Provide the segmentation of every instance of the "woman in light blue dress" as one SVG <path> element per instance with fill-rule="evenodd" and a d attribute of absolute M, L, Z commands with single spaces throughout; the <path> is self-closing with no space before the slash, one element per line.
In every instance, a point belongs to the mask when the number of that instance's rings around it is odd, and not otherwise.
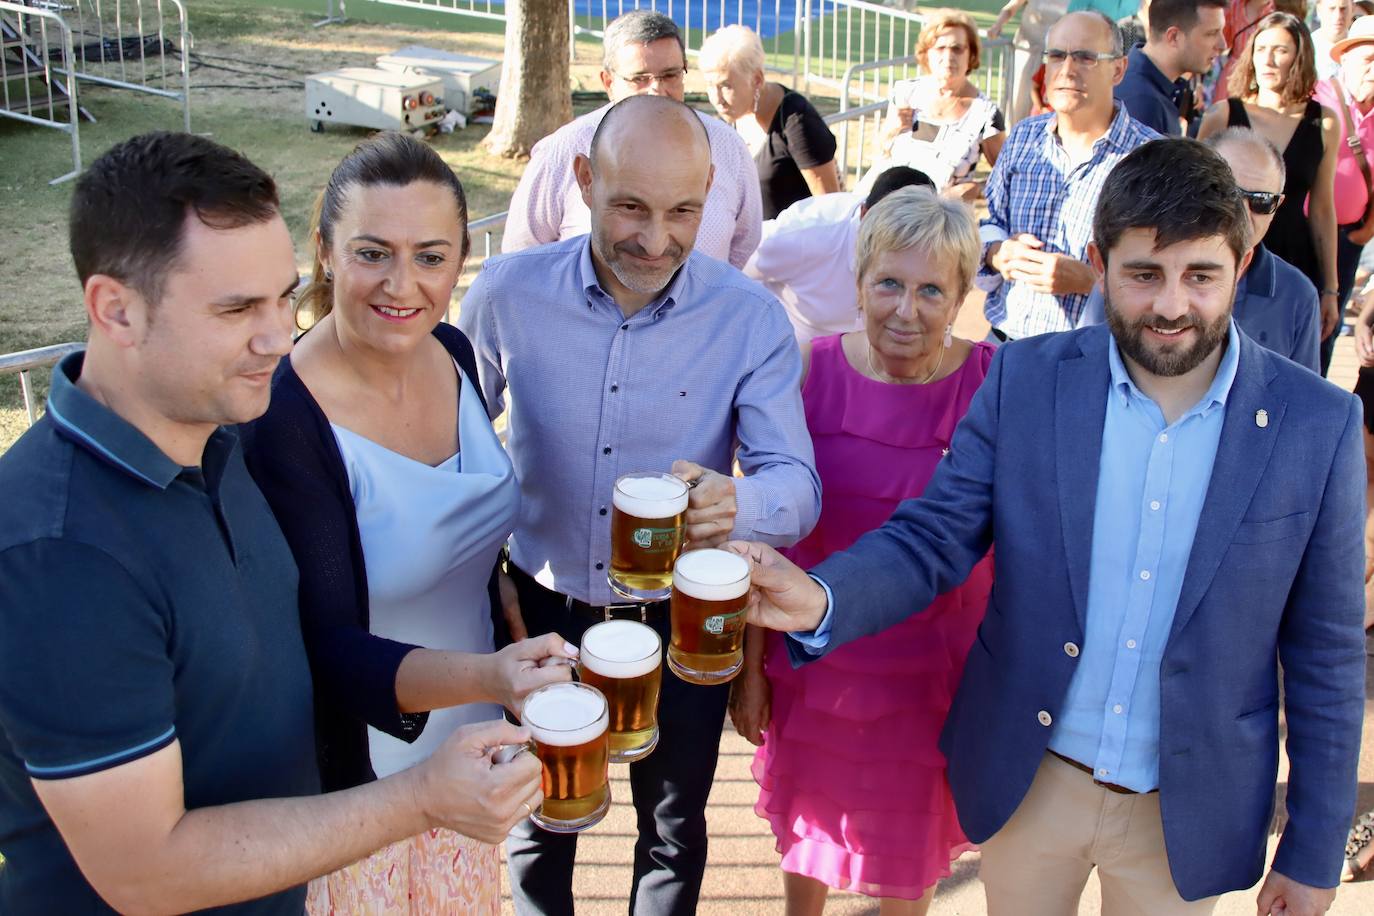
<path fill-rule="evenodd" d="M 270 411 L 244 431 L 245 455 L 292 548 L 300 573 L 302 627 L 316 685 L 317 745 L 325 790 L 343 789 L 414 766 L 463 726 L 500 718 L 502 706 L 517 710 L 525 693 L 570 674 L 567 667 L 549 662 L 575 654 L 556 634 L 493 651 L 500 618 L 496 563 L 519 510 L 519 490 L 510 461 L 487 420 L 470 345 L 460 331 L 442 322 L 467 254 L 466 205 L 459 180 L 432 149 L 403 134 L 382 134 L 360 145 L 335 169 L 317 207 L 314 275 L 299 304 L 315 321 L 275 374 Z M 499 913 L 498 848 L 440 829 L 393 845 L 360 862 L 311 883 L 307 906 L 310 913 Z"/>

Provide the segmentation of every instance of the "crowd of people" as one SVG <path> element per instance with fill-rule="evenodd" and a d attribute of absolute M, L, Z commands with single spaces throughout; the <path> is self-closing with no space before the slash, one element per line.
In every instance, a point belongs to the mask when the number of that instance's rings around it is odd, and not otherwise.
<path fill-rule="evenodd" d="M 788 914 L 820 914 L 832 887 L 877 898 L 884 916 L 922 916 L 956 857 L 976 847 L 992 916 L 1070 914 L 1095 869 L 1106 914 L 1208 914 L 1221 894 L 1257 884 L 1260 914 L 1320 915 L 1360 848 L 1353 822 L 1374 564 L 1365 487 L 1373 488 L 1374 364 L 1374 296 L 1365 291 L 1354 330 L 1363 371 L 1354 395 L 1322 379 L 1373 221 L 1367 116 L 1374 103 L 1374 16 L 1354 19 L 1349 0 L 1321 0 L 1319 34 L 1270 0 L 1152 0 L 1140 45 L 1124 46 L 1121 3 L 1011 1 L 997 28 L 1020 9 L 1026 91 L 1005 114 L 970 82 L 983 49 L 970 16 L 929 11 L 914 49 L 923 75 L 892 85 L 878 160 L 855 191 L 842 191 L 834 137 L 807 98 L 767 78 L 758 36 L 732 25 L 707 38 L 699 61 L 717 118 L 683 104 L 688 63 L 681 31 L 665 14 L 635 10 L 606 28 L 601 78 L 610 101 L 537 143 L 515 193 L 503 244 L 445 322 L 470 248 L 464 186 L 433 148 L 405 134 L 366 139 L 333 169 L 312 215 L 303 288 L 274 180 L 241 154 L 192 134 L 149 133 L 114 145 L 79 178 L 71 199 L 70 246 L 90 327 L 87 347 L 55 368 L 46 414 L 0 462 L 0 912 L 499 913 L 502 842 L 517 913 L 572 915 L 578 834 L 545 831 L 532 818 L 550 787 L 519 717 L 527 695 L 570 678 L 584 632 L 627 615 L 671 641 L 669 601 L 624 603 L 610 583 L 612 487 L 628 471 L 670 472 L 690 487 L 682 536 L 747 558 L 752 581 L 742 672 L 713 687 L 663 677 L 656 748 L 627 766 L 635 816 L 631 914 L 693 914 L 709 859 L 706 809 L 726 717 L 756 747 L 757 812 L 776 836 Z M 1280 708 L 1286 720 L 1288 821 L 1271 863 L 1265 853 L 1275 795 Z M 984 289 L 988 340 L 961 339 L 954 324 L 973 287 Z"/>

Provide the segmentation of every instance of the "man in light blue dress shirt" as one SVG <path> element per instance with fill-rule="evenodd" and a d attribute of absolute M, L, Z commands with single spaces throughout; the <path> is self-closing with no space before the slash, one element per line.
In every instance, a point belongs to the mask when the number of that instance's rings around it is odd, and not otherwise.
<path fill-rule="evenodd" d="M 786 546 L 809 534 L 819 514 L 820 486 L 800 397 L 800 358 L 790 321 L 777 299 L 729 265 L 692 250 L 712 173 L 707 135 L 692 110 L 671 99 L 635 95 L 615 105 L 602 121 L 588 156 L 576 159 L 577 180 L 592 217 L 591 234 L 489 260 L 462 303 L 461 326 L 474 345 L 483 388 L 493 415 L 509 406 L 509 450 L 521 484 L 522 514 L 510 541 L 510 573 L 520 602 L 507 612 L 514 636 L 556 631 L 574 643 L 593 622 L 621 613 L 607 583 L 613 486 L 618 476 L 635 471 L 670 471 L 695 482 L 686 516 L 686 537 L 694 548 L 722 543 L 730 535 Z M 659 708 L 660 740 L 655 751 L 629 766 L 639 827 L 630 910 L 646 916 L 688 916 L 695 911 L 707 853 L 705 812 L 730 688 L 694 686 L 665 674 Z M 512 894 L 519 913 L 571 914 L 576 838 L 522 826 L 508 841 Z M 668 645 L 667 601 L 646 607 L 646 618 Z M 731 476 L 736 461 L 744 476 Z"/>
<path fill-rule="evenodd" d="M 1208 914 L 1220 893 L 1248 887 L 1262 876 L 1277 773 L 1281 663 L 1289 761 L 1288 821 L 1259 897 L 1258 913 L 1321 914 L 1333 900 L 1354 802 L 1363 699 L 1363 468 L 1359 401 L 1237 332 L 1230 310 L 1236 279 L 1249 258 L 1250 220 L 1230 170 L 1217 154 L 1192 140 L 1147 143 L 1121 161 L 1103 187 L 1089 256 L 1104 277 L 1107 323 L 1002 348 L 923 498 L 902 503 L 887 524 L 805 574 L 761 544 L 731 544 L 754 560 L 752 622 L 795 633 L 788 646 L 799 663 L 898 622 L 962 580 L 995 541 L 995 587 L 941 740 L 962 827 L 983 849 L 982 875 L 992 916 L 1072 913 L 1091 870 L 1100 872 L 1104 914 Z"/>

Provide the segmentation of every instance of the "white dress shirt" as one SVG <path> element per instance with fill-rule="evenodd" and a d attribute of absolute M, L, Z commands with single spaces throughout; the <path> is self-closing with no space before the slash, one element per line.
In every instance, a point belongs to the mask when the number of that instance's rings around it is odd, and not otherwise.
<path fill-rule="evenodd" d="M 855 271 L 855 248 L 863 199 L 859 194 L 840 192 L 804 199 L 787 208 L 774 220 L 764 221 L 762 242 L 743 270 L 746 275 L 766 285 L 784 304 L 800 344 L 817 337 L 852 331 L 863 327 L 858 308 Z"/>

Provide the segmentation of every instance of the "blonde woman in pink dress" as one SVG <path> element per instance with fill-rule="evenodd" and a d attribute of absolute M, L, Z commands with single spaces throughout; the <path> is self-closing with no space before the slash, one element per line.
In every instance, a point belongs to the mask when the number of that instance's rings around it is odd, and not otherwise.
<path fill-rule="evenodd" d="M 756 812 L 771 823 L 780 850 L 788 916 L 821 913 L 830 887 L 879 898 L 882 916 L 919 916 L 927 911 L 938 879 L 948 875 L 952 861 L 971 847 L 958 825 L 937 740 L 992 587 L 991 558 L 980 563 L 962 586 L 939 597 L 932 608 L 881 634 L 858 641 L 814 663 L 793 671 L 779 633 L 750 632 L 747 670 L 735 681 L 730 713 L 739 732 L 759 746 L 752 769 L 761 790 Z M 807 568 L 882 524 L 900 501 L 922 493 L 990 364 L 994 348 L 953 337 L 953 323 L 975 273 L 980 248 L 973 214 L 966 204 L 939 198 L 927 189 L 911 187 L 892 193 L 870 211 L 861 224 L 856 256 L 859 302 L 865 329 L 813 341 L 805 351 L 803 398 L 824 494 L 820 520 L 812 534 L 787 553 L 793 561 Z"/>

